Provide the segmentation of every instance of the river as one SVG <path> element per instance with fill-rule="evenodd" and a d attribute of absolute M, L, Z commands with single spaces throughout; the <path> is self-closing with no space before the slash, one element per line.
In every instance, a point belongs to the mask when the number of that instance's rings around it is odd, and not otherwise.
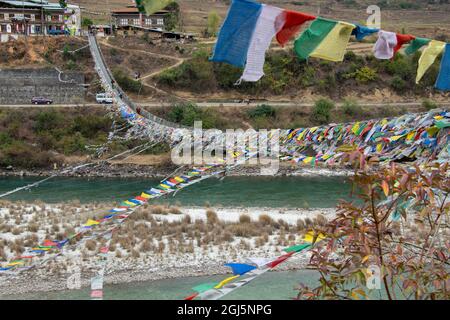
<path fill-rule="evenodd" d="M 161 280 L 111 285 L 105 285 L 104 290 L 104 300 L 181 300 L 194 292 L 189 289 L 202 283 L 222 281 L 226 276 L 221 276 L 193 277 Z M 269 272 L 245 286 L 226 296 L 225 299 L 236 300 L 283 300 L 295 298 L 297 293 L 295 290 L 299 283 L 311 286 L 318 285 L 318 275 L 315 271 L 304 270 L 299 271 Z M 77 290 L 71 290 L 23 294 L 16 296 L 4 296 L 0 295 L 0 299 L 43 300 L 78 300 L 89 299 L 90 292 L 88 288 Z"/>
<path fill-rule="evenodd" d="M 299 208 L 334 208 L 340 199 L 349 199 L 352 184 L 347 177 L 330 177 L 318 176 L 316 177 L 227 177 L 222 180 L 214 178 L 202 182 L 177 193 L 175 197 L 169 197 L 159 201 L 166 203 L 178 203 L 184 206 L 203 206 L 208 203 L 212 206 L 235 207 L 265 207 L 278 208 L 282 207 Z M 159 181 L 155 179 L 129 178 L 55 178 L 31 190 L 18 192 L 3 199 L 28 201 L 41 200 L 47 203 L 56 203 L 77 200 L 83 203 L 96 202 L 107 202 L 116 203 L 124 199 L 140 194 L 140 192 L 157 185 Z M 40 178 L 0 177 L 0 193 L 37 181 Z"/>
<path fill-rule="evenodd" d="M 177 193 L 176 197 L 170 197 L 159 201 L 179 204 L 183 206 L 202 206 L 208 203 L 212 206 L 236 207 L 305 208 L 334 208 L 340 199 L 349 199 L 352 185 L 348 177 L 335 177 L 315 176 L 313 177 L 227 177 L 222 180 L 214 178 L 200 183 Z M 50 204 L 74 200 L 84 203 L 95 202 L 116 202 L 138 194 L 142 191 L 160 183 L 155 179 L 127 178 L 65 178 L 56 178 L 44 183 L 40 187 L 16 193 L 6 198 L 13 201 L 28 201 L 40 200 Z M 190 288 L 204 282 L 214 282 L 224 278 L 224 276 L 182 278 L 145 282 L 110 285 L 105 286 L 105 299 L 181 299 L 190 294 Z M 317 275 L 311 271 L 290 271 L 288 272 L 270 272 L 248 285 L 227 296 L 228 299 L 293 299 L 296 295 L 295 287 L 301 282 L 312 285 L 316 283 Z M 0 296 L 0 299 L 89 299 L 89 289 L 81 289 L 59 292 L 33 293 L 16 296 Z M 0 177 L 0 193 L 34 182 L 41 178 Z"/>

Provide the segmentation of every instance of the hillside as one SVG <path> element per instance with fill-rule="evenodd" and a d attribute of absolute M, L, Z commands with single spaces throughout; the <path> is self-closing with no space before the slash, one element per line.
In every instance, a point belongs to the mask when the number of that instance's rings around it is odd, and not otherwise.
<path fill-rule="evenodd" d="M 263 3 L 272 4 L 284 8 L 317 14 L 320 9 L 320 14 L 325 17 L 356 22 L 363 22 L 367 19 L 366 9 L 368 5 L 378 4 L 382 10 L 382 27 L 394 31 L 405 31 L 419 35 L 428 36 L 440 34 L 450 36 L 450 21 L 448 17 L 450 13 L 450 3 L 445 0 L 431 2 L 426 0 L 415 0 L 385 1 L 345 0 L 338 1 L 324 0 L 315 1 L 309 0 L 302 1 L 284 0 L 267 0 Z M 183 13 L 182 19 L 184 31 L 201 33 L 206 27 L 208 13 L 215 10 L 221 17 L 225 17 L 230 0 L 180 0 L 179 4 Z M 109 21 L 108 15 L 111 10 L 135 3 L 130 0 L 109 0 L 100 2 L 88 0 L 71 0 L 70 2 L 82 6 L 84 10 L 84 16 L 88 17 L 99 23 L 105 23 Z"/>

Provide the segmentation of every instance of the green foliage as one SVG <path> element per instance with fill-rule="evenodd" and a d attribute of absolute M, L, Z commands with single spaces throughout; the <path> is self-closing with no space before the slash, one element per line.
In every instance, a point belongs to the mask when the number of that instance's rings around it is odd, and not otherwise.
<path fill-rule="evenodd" d="M 180 7 L 178 3 L 174 1 L 169 4 L 165 9 L 166 10 L 170 13 L 166 16 L 165 25 L 166 30 L 171 31 L 175 30 L 178 27 L 179 23 L 180 11 Z"/>
<path fill-rule="evenodd" d="M 168 70 L 159 75 L 158 79 L 159 83 L 163 85 L 191 90 L 195 92 L 206 91 L 212 90 L 216 88 L 216 82 L 214 74 L 213 64 L 209 62 L 207 58 L 209 54 L 207 51 L 199 50 L 194 55 L 192 59 L 185 62 L 178 68 Z"/>
<path fill-rule="evenodd" d="M 393 77 L 390 83 L 390 85 L 393 89 L 399 93 L 403 93 L 406 90 L 407 86 L 407 82 L 400 77 L 400 76 L 397 75 Z"/>
<path fill-rule="evenodd" d="M 211 11 L 208 15 L 206 33 L 210 36 L 215 36 L 217 33 L 218 29 L 220 25 L 220 17 L 216 11 Z"/>
<path fill-rule="evenodd" d="M 85 150 L 86 142 L 85 138 L 83 136 L 80 132 L 77 132 L 73 135 L 64 137 L 62 140 L 63 152 L 67 155 L 79 153 L 83 152 Z"/>
<path fill-rule="evenodd" d="M 173 106 L 170 111 L 168 115 L 169 120 L 187 126 L 193 126 L 195 121 L 202 121 L 202 127 L 205 129 L 216 128 L 216 118 L 214 114 L 209 110 L 204 110 L 200 108 L 195 104 L 191 103 L 187 103 L 185 104 L 178 104 Z"/>
<path fill-rule="evenodd" d="M 139 93 L 142 87 L 142 83 L 139 81 L 133 79 L 126 74 L 122 70 L 118 69 L 114 69 L 116 70 L 113 70 L 113 75 L 115 79 L 122 89 L 129 92 L 135 93 Z"/>
<path fill-rule="evenodd" d="M 365 66 L 348 75 L 351 77 L 355 79 L 358 83 L 362 84 L 374 81 L 377 79 L 378 75 L 377 76 L 377 71 L 367 66 Z"/>
<path fill-rule="evenodd" d="M 390 75 L 399 77 L 406 81 L 411 81 L 416 77 L 417 64 L 414 63 L 411 58 L 404 56 L 400 54 L 397 54 L 394 60 L 385 62 L 385 71 Z"/>
<path fill-rule="evenodd" d="M 362 108 L 356 101 L 352 100 L 345 100 L 343 104 L 342 109 L 345 115 L 352 117 L 358 116 L 364 113 Z"/>
<path fill-rule="evenodd" d="M 251 118 L 253 119 L 258 118 L 265 118 L 272 117 L 272 118 L 276 116 L 276 110 L 275 108 L 271 106 L 266 104 L 261 104 L 263 105 L 259 105 L 253 109 L 247 111 L 247 115 Z"/>
<path fill-rule="evenodd" d="M 439 108 L 438 107 L 438 105 L 433 101 L 429 99 L 426 99 L 422 101 L 422 107 L 426 110 L 428 111 Z"/>
<path fill-rule="evenodd" d="M 25 117 L 23 111 L 0 112 L 0 166 L 6 166 L 10 165 L 27 169 L 47 167 L 60 160 L 58 153 L 62 153 L 66 155 L 81 154 L 87 154 L 86 145 L 93 144 L 101 144 L 106 142 L 111 125 L 111 119 L 90 110 L 75 110 L 70 112 L 47 109 L 41 110 L 37 109 L 28 111 Z"/>
<path fill-rule="evenodd" d="M 82 22 L 81 24 L 83 28 L 86 28 L 92 26 L 94 24 L 92 20 L 86 17 L 84 17 L 82 18 Z"/>
<path fill-rule="evenodd" d="M 319 99 L 315 104 L 312 111 L 310 118 L 313 123 L 321 125 L 329 123 L 330 119 L 330 114 L 331 110 L 335 108 L 334 102 L 330 100 L 326 99 Z"/>
<path fill-rule="evenodd" d="M 42 111 L 40 112 L 39 112 L 37 116 L 36 116 L 34 129 L 36 132 L 49 131 L 53 130 L 60 127 L 63 120 L 63 118 L 62 114 L 52 111 Z"/>

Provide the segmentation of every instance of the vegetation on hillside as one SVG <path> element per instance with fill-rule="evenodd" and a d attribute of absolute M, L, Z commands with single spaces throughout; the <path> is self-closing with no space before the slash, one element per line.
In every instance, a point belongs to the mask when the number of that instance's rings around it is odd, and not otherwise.
<path fill-rule="evenodd" d="M 347 52 L 344 63 L 334 63 L 322 60 L 312 59 L 305 61 L 300 61 L 292 52 L 278 51 L 273 51 L 268 54 L 264 70 L 266 75 L 257 83 L 243 83 L 238 86 L 234 85 L 240 77 L 243 70 L 226 64 L 209 62 L 210 51 L 199 50 L 187 61 L 177 68 L 169 70 L 159 75 L 157 80 L 160 85 L 172 90 L 188 90 L 195 93 L 208 93 L 218 91 L 233 92 L 255 96 L 283 95 L 288 96 L 298 94 L 300 90 L 308 89 L 314 93 L 336 99 L 341 97 L 347 93 L 370 94 L 376 89 L 389 89 L 401 95 L 424 95 L 434 92 L 434 85 L 439 69 L 439 59 L 430 69 L 418 86 L 415 81 L 418 61 L 420 53 L 410 56 L 398 54 L 393 61 L 378 60 L 371 56 L 359 56 L 352 52 Z"/>
<path fill-rule="evenodd" d="M 0 110 L 0 167 L 10 166 L 30 169 L 35 168 L 48 167 L 54 163 L 61 163 L 63 159 L 62 155 L 66 156 L 87 154 L 86 146 L 105 143 L 111 126 L 111 119 L 105 116 L 104 112 L 94 111 L 88 111 L 81 109 L 71 112 L 64 112 L 53 109 L 42 110 L 34 109 L 26 112 L 26 117 L 23 111 L 15 110 Z"/>
<path fill-rule="evenodd" d="M 179 103 L 169 107 L 155 107 L 148 110 L 153 113 L 168 120 L 187 126 L 192 126 L 195 121 L 203 121 L 203 128 L 217 128 L 222 130 L 236 128 L 246 128 L 250 126 L 256 129 L 289 128 L 309 127 L 331 123 L 339 123 L 388 117 L 403 114 L 408 111 L 404 108 L 389 106 L 377 108 L 373 107 L 363 107 L 353 100 L 346 100 L 339 106 L 331 100 L 322 98 L 317 100 L 312 107 L 275 107 L 268 104 L 262 104 L 255 107 L 248 107 L 244 106 L 240 107 L 217 108 L 213 107 L 209 108 L 199 107 L 193 103 Z M 419 111 L 424 111 L 436 108 L 437 106 L 432 100 L 424 100 L 422 107 Z"/>

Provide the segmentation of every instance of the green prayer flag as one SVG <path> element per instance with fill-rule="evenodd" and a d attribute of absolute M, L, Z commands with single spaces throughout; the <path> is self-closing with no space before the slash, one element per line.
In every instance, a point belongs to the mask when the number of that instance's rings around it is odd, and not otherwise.
<path fill-rule="evenodd" d="M 435 125 L 438 129 L 442 129 L 445 128 L 450 127 L 450 121 L 446 120 L 441 120 L 443 121 L 437 121 L 435 124 Z"/>
<path fill-rule="evenodd" d="M 421 48 L 426 45 L 431 41 L 430 39 L 422 38 L 415 38 L 405 50 L 405 52 L 407 55 L 411 55 L 418 51 Z"/>
<path fill-rule="evenodd" d="M 294 49 L 297 55 L 301 59 L 306 60 L 327 36 L 336 25 L 337 21 L 326 19 L 320 17 L 313 21 L 309 28 L 302 33 L 299 38 L 298 37 L 294 44 Z"/>
<path fill-rule="evenodd" d="M 301 244 L 289 247 L 283 250 L 284 252 L 288 253 L 293 252 L 297 252 L 297 253 L 302 251 L 310 247 L 311 247 L 311 245 L 307 243 L 303 243 L 305 244 Z"/>
<path fill-rule="evenodd" d="M 196 292 L 201 293 L 214 288 L 217 284 L 218 283 L 204 283 L 192 288 L 192 290 Z"/>
<path fill-rule="evenodd" d="M 136 5 L 139 10 L 141 13 L 145 13 L 148 15 L 152 14 L 158 11 L 163 9 L 173 2 L 173 0 L 135 0 Z"/>

